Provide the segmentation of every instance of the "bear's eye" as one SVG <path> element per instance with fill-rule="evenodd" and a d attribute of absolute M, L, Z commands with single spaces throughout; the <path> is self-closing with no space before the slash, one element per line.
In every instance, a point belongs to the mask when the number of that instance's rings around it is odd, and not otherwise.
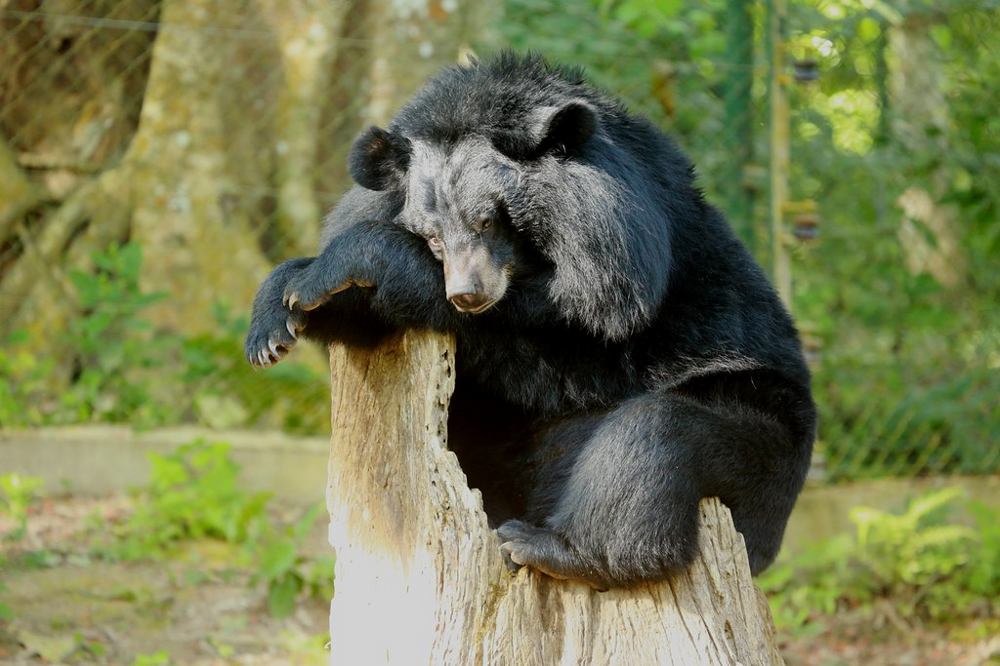
<path fill-rule="evenodd" d="M 474 232 L 481 234 L 490 229 L 495 224 L 495 219 L 493 215 L 485 215 L 480 216 L 477 222 L 477 227 Z"/>

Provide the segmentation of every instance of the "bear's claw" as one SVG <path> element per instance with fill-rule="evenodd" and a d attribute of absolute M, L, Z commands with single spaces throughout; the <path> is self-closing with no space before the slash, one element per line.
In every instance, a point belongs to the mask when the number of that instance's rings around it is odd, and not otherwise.
<path fill-rule="evenodd" d="M 297 307 L 303 311 L 311 311 L 323 305 L 330 296 L 346 288 L 346 285 L 342 287 L 327 291 L 316 291 L 309 289 L 294 289 L 290 287 L 286 290 L 282 300 L 284 305 L 288 310 L 293 310 Z"/>
<path fill-rule="evenodd" d="M 291 312 L 283 311 L 277 311 L 270 322 L 255 321 L 252 325 L 246 341 L 246 358 L 254 368 L 268 368 L 282 360 L 297 344 L 299 333 L 305 328 L 305 315 L 300 309 L 296 309 Z M 273 321 L 280 316 L 280 321 Z"/>
<path fill-rule="evenodd" d="M 331 297 L 352 287 L 371 287 L 375 285 L 371 282 L 353 279 L 348 279 L 330 288 L 324 288 L 317 286 L 319 282 L 299 277 L 291 282 L 286 288 L 282 300 L 285 307 L 290 310 L 297 308 L 306 312 L 314 310 L 327 303 Z"/>

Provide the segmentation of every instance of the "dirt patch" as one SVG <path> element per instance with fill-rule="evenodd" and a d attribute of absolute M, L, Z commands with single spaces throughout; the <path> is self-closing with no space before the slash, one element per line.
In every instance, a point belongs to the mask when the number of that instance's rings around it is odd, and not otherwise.
<path fill-rule="evenodd" d="M 906 627 L 890 622 L 880 613 L 843 612 L 823 619 L 823 628 L 810 635 L 792 636 L 779 636 L 779 649 L 788 666 L 988 666 L 1000 664 L 1000 619 L 971 620 L 961 626 L 919 626 Z"/>
<path fill-rule="evenodd" d="M 20 541 L 3 543 L 5 564 L 0 574 L 0 600 L 12 610 L 12 620 L 0 623 L 0 664 L 131 664 L 145 656 L 146 664 L 236 664 L 269 665 L 329 663 L 324 646 L 327 640 L 328 602 L 303 596 L 290 618 L 275 619 L 266 610 L 266 589 L 250 584 L 252 571 L 239 563 L 246 559 L 235 546 L 213 540 L 187 543 L 167 561 L 105 562 L 91 557 L 89 544 L 95 533 L 92 528 L 129 513 L 130 499 L 116 497 L 99 500 L 74 499 L 48 500 L 35 507 L 28 523 L 28 533 Z M 309 540 L 311 549 L 328 551 L 322 541 L 326 526 L 317 525 Z M 14 525 L 0 523 L 0 533 L 9 532 Z"/>

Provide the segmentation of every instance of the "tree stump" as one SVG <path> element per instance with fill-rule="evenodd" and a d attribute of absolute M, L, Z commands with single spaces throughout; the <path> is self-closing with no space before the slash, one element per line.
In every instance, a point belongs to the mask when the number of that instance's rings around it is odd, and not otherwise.
<path fill-rule="evenodd" d="M 783 663 L 775 647 L 773 625 L 766 601 L 752 581 L 742 537 L 734 529 L 729 511 L 714 498 L 701 504 L 701 556 L 686 574 L 674 580 L 627 590 L 595 591 L 584 585 L 554 580 L 526 569 L 511 575 L 502 562 L 497 534 L 488 527 L 479 492 L 470 488 L 454 454 L 446 448 L 446 414 L 454 383 L 454 344 L 447 336 L 407 331 L 368 351 L 335 345 L 330 349 L 333 378 L 332 440 L 327 500 L 330 514 L 330 542 L 337 550 L 336 587 L 330 619 L 333 664 L 525 665 L 586 664 L 770 665 Z"/>

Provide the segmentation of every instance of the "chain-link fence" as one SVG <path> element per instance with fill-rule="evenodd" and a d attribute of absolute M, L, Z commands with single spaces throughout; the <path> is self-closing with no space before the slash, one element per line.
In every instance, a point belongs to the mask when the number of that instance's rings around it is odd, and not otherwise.
<path fill-rule="evenodd" d="M 958 3 L 931 9 L 904 3 L 889 3 L 845 14 L 843 4 L 823 0 L 806 6 L 793 4 L 789 12 L 789 52 L 799 59 L 817 63 L 821 81 L 792 91 L 792 190 L 796 198 L 819 201 L 821 240 L 817 248 L 805 249 L 795 266 L 796 312 L 800 322 L 824 344 L 814 383 L 822 417 L 819 448 L 824 454 L 828 479 L 996 472 L 1000 469 L 1000 318 L 995 262 L 1000 250 L 997 240 L 997 167 L 990 156 L 1000 147 L 996 121 L 984 110 L 997 104 L 998 52 L 988 36 L 1000 26 L 998 11 Z"/>
<path fill-rule="evenodd" d="M 17 0 L 0 4 L 0 305 L 0 334 L 6 342 L 0 366 L 6 385 L 0 422 L 23 424 L 124 419 L 151 425 L 194 419 L 221 426 L 270 425 L 316 430 L 328 429 L 328 390 L 321 352 L 308 348 L 266 377 L 252 374 L 241 357 L 241 339 L 254 290 L 275 262 L 316 251 L 320 218 L 347 188 L 346 153 L 355 134 L 368 123 L 383 123 L 427 75 L 461 55 L 491 9 L 455 3 L 408 9 L 378 2 L 251 1 L 231 3 L 142 0 Z"/>
<path fill-rule="evenodd" d="M 429 73 L 474 49 L 484 54 L 504 42 L 586 67 L 592 79 L 676 135 L 698 164 L 703 185 L 766 265 L 770 265 L 768 233 L 768 63 L 765 3 L 730 0 L 713 10 L 690 7 L 666 16 L 654 3 L 474 2 L 393 3 L 245 0 L 235 3 L 176 0 L 12 0 L 0 3 L 0 313 L 0 375 L 0 423 L 27 425 L 65 421 L 121 419 L 151 425 L 191 419 L 219 426 L 269 426 L 325 431 L 329 393 L 321 352 L 303 349 L 268 373 L 253 374 L 242 360 L 241 338 L 254 289 L 274 262 L 315 250 L 320 217 L 349 186 L 344 157 L 356 132 L 369 123 L 383 123 Z M 1000 346 L 988 313 L 944 327 L 944 338 L 915 320 L 948 310 L 954 274 L 975 275 L 978 254 L 947 253 L 946 234 L 919 215 L 919 192 L 906 216 L 906 177 L 930 187 L 942 178 L 905 160 L 941 145 L 904 141 L 906 122 L 955 124 L 936 115 L 962 81 L 958 68 L 941 66 L 938 79 L 915 81 L 904 65 L 886 65 L 893 49 L 911 48 L 907 62 L 928 62 L 893 31 L 910 25 L 868 12 L 844 20 L 822 4 L 795 3 L 785 27 L 790 67 L 812 60 L 823 78 L 791 90 L 791 195 L 820 202 L 823 241 L 814 248 L 792 246 L 795 308 L 812 352 L 823 346 L 815 380 L 823 419 L 819 441 L 828 479 L 874 475 L 996 471 L 1000 466 L 997 395 Z M 941 103 L 921 106 L 915 90 L 932 84 L 945 95 Z M 946 333 L 971 320 L 983 328 L 951 341 Z M 945 21 L 955 35 L 965 35 L 958 12 Z M 976 84 L 973 91 L 989 109 L 989 86 Z M 898 100 L 896 117 L 881 111 L 888 99 Z M 925 29 L 940 42 L 940 20 Z M 920 238 L 932 237 L 920 265 Z"/>

